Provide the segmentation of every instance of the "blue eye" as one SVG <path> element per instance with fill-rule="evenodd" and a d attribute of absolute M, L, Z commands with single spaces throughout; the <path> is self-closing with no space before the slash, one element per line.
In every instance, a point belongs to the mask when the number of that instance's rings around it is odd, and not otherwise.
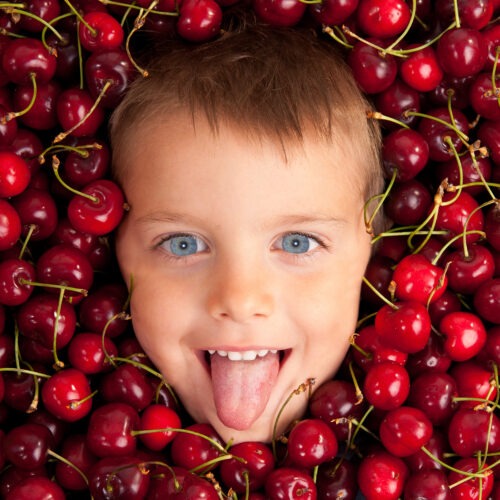
<path fill-rule="evenodd" d="M 291 233 L 283 236 L 281 244 L 281 249 L 286 252 L 297 254 L 306 253 L 319 245 L 318 241 L 312 237 L 305 234 L 299 233 Z"/>
<path fill-rule="evenodd" d="M 205 250 L 206 246 L 202 240 L 195 236 L 187 234 L 179 234 L 170 236 L 161 243 L 161 246 L 174 256 L 179 257 L 184 257 L 192 255 L 201 251 Z"/>

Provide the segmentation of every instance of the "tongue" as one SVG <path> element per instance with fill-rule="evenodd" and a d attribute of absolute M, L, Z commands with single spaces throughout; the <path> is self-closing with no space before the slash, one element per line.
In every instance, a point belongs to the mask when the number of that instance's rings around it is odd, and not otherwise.
<path fill-rule="evenodd" d="M 211 372 L 215 404 L 218 416 L 224 425 L 237 430 L 243 430 L 248 429 L 264 410 L 268 401 L 279 372 L 279 353 L 269 353 L 263 357 L 258 357 L 252 361 L 232 361 L 225 357 L 215 354 L 211 356 Z"/>

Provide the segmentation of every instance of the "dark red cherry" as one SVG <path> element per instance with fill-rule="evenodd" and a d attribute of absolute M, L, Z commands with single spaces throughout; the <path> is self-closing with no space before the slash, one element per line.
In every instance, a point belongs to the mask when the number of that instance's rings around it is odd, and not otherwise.
<path fill-rule="evenodd" d="M 10 145 L 14 139 L 17 133 L 18 129 L 18 123 L 16 118 L 9 115 L 11 109 L 0 104 L 0 147 L 6 147 Z"/>
<path fill-rule="evenodd" d="M 340 499 L 351 500 L 355 498 L 358 490 L 356 479 L 356 467 L 351 461 L 344 459 L 340 459 L 337 461 L 330 461 L 319 466 L 316 484 L 318 491 L 318 497 L 325 500 L 336 500 Z"/>
<path fill-rule="evenodd" d="M 487 55 L 487 47 L 482 35 L 479 30 L 468 28 L 455 28 L 444 33 L 437 43 L 437 56 L 440 64 L 444 71 L 449 74 L 456 77 L 463 77 L 473 75 L 479 73 L 482 69 L 486 61 Z"/>
<path fill-rule="evenodd" d="M 32 177 L 39 170 L 40 166 L 38 159 L 38 157 L 44 149 L 41 141 L 37 134 L 27 129 L 18 129 L 16 136 L 12 142 L 9 149 L 25 160 L 30 170 Z"/>
<path fill-rule="evenodd" d="M 274 470 L 268 476 L 265 483 L 266 498 L 272 498 L 277 500 L 294 499 L 299 498 L 302 500 L 317 500 L 317 490 L 311 476 L 303 471 L 287 467 L 283 467 Z"/>
<path fill-rule="evenodd" d="M 326 0 L 319 3 L 309 5 L 309 11 L 317 22 L 326 25 L 340 25 L 346 21 L 355 11 L 360 0 Z"/>
<path fill-rule="evenodd" d="M 22 259 L 11 258 L 0 261 L 0 304 L 8 306 L 17 306 L 27 301 L 33 290 L 33 286 L 29 283 L 34 281 L 36 276 L 35 270 L 32 264 Z"/>
<path fill-rule="evenodd" d="M 396 224 L 405 226 L 408 225 L 417 225 L 424 220 L 430 209 L 433 199 L 430 192 L 426 186 L 416 179 L 412 179 L 398 184 L 393 187 L 385 203 L 385 214 Z"/>
<path fill-rule="evenodd" d="M 22 29 L 35 33 L 41 32 L 46 25 L 36 19 L 39 18 L 48 23 L 49 23 L 59 16 L 61 11 L 61 4 L 56 0 L 30 0 L 25 3 L 25 10 L 34 16 L 21 15 L 20 18 L 19 24 Z"/>
<path fill-rule="evenodd" d="M 477 313 L 486 321 L 496 324 L 500 324 L 500 278 L 495 278 L 487 281 L 480 285 L 478 289 L 475 292 L 473 302 Z"/>
<path fill-rule="evenodd" d="M 62 488 L 56 483 L 47 477 L 39 476 L 34 476 L 32 477 L 27 477 L 15 485 L 9 492 L 5 498 L 5 500 L 31 500 L 35 498 L 50 500 L 66 500 L 66 495 Z"/>
<path fill-rule="evenodd" d="M 493 14 L 493 2 L 490 0 L 457 0 L 456 5 L 460 19 L 461 26 L 478 30 L 485 28 L 488 24 Z M 449 25 L 455 19 L 455 6 L 453 0 L 436 0 L 435 11 L 443 25 Z"/>
<path fill-rule="evenodd" d="M 484 120 L 480 125 L 477 133 L 478 137 L 481 141 L 482 145 L 486 146 L 488 150 L 491 159 L 496 166 L 500 165 L 500 128 L 499 124 L 500 122 L 496 121 Z"/>
<path fill-rule="evenodd" d="M 491 72 L 482 72 L 477 75 L 471 85 L 469 91 L 470 103 L 476 113 L 489 120 L 500 120 L 500 107 L 498 104 L 498 97 L 495 93 L 500 85 L 500 75 L 497 75 L 495 79 L 495 88 L 493 88 L 493 84 Z"/>
<path fill-rule="evenodd" d="M 405 500 L 417 500 L 425 498 L 431 498 L 434 500 L 452 500 L 452 494 L 448 483 L 446 474 L 442 471 L 438 470 L 424 470 L 412 473 L 405 484 L 404 493 Z"/>
<path fill-rule="evenodd" d="M 483 70 L 492 70 L 494 66 L 497 55 L 497 47 L 500 46 L 500 24 L 496 23 L 492 23 L 484 29 L 481 32 L 486 43 L 488 54 L 487 59 Z"/>
<path fill-rule="evenodd" d="M 298 0 L 252 0 L 252 7 L 260 18 L 265 22 L 273 26 L 292 26 L 298 23 L 304 14 L 307 6 Z"/>
<path fill-rule="evenodd" d="M 446 73 L 440 83 L 427 95 L 430 107 L 439 107 L 448 106 L 450 102 L 453 108 L 463 110 L 469 106 L 469 89 L 474 79 L 474 75 L 465 77 L 455 77 Z"/>
<path fill-rule="evenodd" d="M 4 450 L 8 461 L 12 464 L 23 469 L 35 469 L 45 464 L 49 449 L 52 445 L 52 435 L 48 428 L 42 425 L 31 423 L 16 426 L 7 433 L 4 440 Z"/>

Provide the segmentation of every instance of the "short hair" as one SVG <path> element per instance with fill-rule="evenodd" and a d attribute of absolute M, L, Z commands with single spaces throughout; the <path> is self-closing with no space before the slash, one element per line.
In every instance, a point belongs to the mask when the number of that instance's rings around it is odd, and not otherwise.
<path fill-rule="evenodd" d="M 286 153 L 287 146 L 302 142 L 306 134 L 315 133 L 319 139 L 334 142 L 352 159 L 357 171 L 349 172 L 349 176 L 359 182 L 360 194 L 367 199 L 381 191 L 383 186 L 383 173 L 380 159 L 381 139 L 377 120 L 366 117 L 371 105 L 358 87 L 349 67 L 333 41 L 325 39 L 311 29 L 270 27 L 255 21 L 232 25 L 213 41 L 200 44 L 192 44 L 176 40 L 166 41 L 149 52 L 154 54 L 144 66 L 150 76 L 136 78 L 110 119 L 110 138 L 113 151 L 113 168 L 116 179 L 121 183 L 126 178 L 127 150 L 133 142 L 130 135 L 151 120 L 155 123 L 179 110 L 187 110 L 193 117 L 203 114 L 216 135 L 222 123 L 260 138 L 278 140 Z M 340 165 L 346 169 L 352 165 Z"/>

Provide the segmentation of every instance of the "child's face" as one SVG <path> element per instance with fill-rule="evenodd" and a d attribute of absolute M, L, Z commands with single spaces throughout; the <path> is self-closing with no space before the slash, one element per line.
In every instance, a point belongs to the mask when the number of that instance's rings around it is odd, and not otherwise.
<path fill-rule="evenodd" d="M 128 173 L 123 186 L 131 208 L 119 233 L 117 243 L 118 258 L 126 281 L 133 279 L 131 310 L 136 335 L 149 356 L 173 387 L 192 416 L 198 421 L 211 423 L 225 441 L 269 441 L 278 411 L 290 393 L 309 378 L 316 378 L 316 386 L 332 377 L 344 357 L 356 322 L 361 281 L 370 253 L 370 243 L 364 227 L 362 212 L 363 201 L 353 160 L 343 155 L 342 149 L 307 136 L 303 145 L 287 149 L 287 160 L 279 143 L 253 140 L 223 124 L 215 137 L 204 120 L 197 120 L 193 129 L 191 118 L 181 114 L 170 120 L 159 120 L 138 134 L 127 158 Z M 307 404 L 307 392 L 293 397 L 281 417 L 279 429 L 302 414 Z"/>

